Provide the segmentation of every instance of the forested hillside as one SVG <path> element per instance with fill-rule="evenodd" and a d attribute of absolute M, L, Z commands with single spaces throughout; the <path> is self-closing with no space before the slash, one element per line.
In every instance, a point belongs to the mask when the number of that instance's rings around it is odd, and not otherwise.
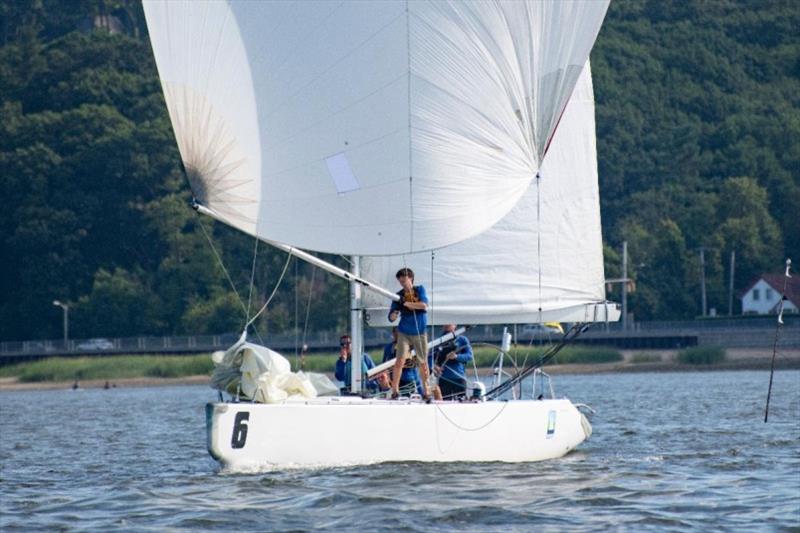
<path fill-rule="evenodd" d="M 161 93 L 140 4 L 131 0 L 31 1 L 0 0 L 0 193 L 5 211 L 0 219 L 0 340 L 60 337 L 60 309 L 51 305 L 54 299 L 70 302 L 70 327 L 73 337 L 240 331 L 247 306 L 260 306 L 269 296 L 286 266 L 285 276 L 258 328 L 262 332 L 304 327 L 307 313 L 309 329 L 343 328 L 347 320 L 346 284 L 294 261 L 286 265 L 286 255 L 263 246 L 257 250 L 257 268 L 250 293 L 254 241 L 194 213 Z M 741 290 L 756 273 L 778 270 L 786 256 L 800 258 L 800 43 L 800 2 L 675 2 L 615 1 L 592 54 L 597 106 L 598 144 L 607 277 L 618 277 L 620 244 L 627 239 L 635 288 L 629 304 L 637 319 L 693 317 L 700 313 L 699 250 L 705 248 L 709 306 L 727 312 L 728 257 L 736 250 L 736 288 Z M 227 274 L 217 264 L 215 249 L 228 268 Z"/>

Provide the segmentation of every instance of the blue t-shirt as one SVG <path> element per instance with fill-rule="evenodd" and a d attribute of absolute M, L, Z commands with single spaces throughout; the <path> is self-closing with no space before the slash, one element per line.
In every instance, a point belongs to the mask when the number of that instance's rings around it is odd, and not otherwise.
<path fill-rule="evenodd" d="M 397 295 L 400 297 L 400 302 L 392 302 L 389 314 L 395 311 L 400 311 L 400 321 L 397 327 L 398 331 L 406 335 L 421 335 L 426 333 L 427 321 L 427 312 L 424 310 L 415 310 L 409 309 L 402 305 L 403 301 L 420 302 L 430 304 L 423 285 L 413 286 L 413 294 L 409 300 L 405 300 L 405 290 L 398 291 Z"/>
<path fill-rule="evenodd" d="M 351 379 L 352 359 L 350 356 L 345 363 L 341 358 L 337 358 L 335 368 L 335 374 L 336 379 L 344 383 L 344 388 L 349 388 Z M 366 352 L 362 356 L 362 375 L 366 375 L 367 371 L 373 368 L 375 365 L 370 356 Z M 373 380 L 368 380 L 366 383 L 366 387 L 371 390 L 377 390 L 378 386 L 377 382 Z"/>

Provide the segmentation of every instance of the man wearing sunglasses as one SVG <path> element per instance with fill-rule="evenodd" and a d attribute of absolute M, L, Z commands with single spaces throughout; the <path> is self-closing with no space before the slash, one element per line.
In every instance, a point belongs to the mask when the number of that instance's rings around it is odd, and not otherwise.
<path fill-rule="evenodd" d="M 352 364 L 352 341 L 350 336 L 345 334 L 340 337 L 340 353 L 335 365 L 335 378 L 345 384 L 340 390 L 342 394 L 348 393 L 351 380 Z M 388 389 L 387 376 L 383 375 L 377 380 L 370 380 L 366 381 L 366 388 L 372 393 Z M 367 371 L 375 366 L 374 362 L 367 353 L 363 353 L 361 367 L 362 375 L 365 379 Z"/>

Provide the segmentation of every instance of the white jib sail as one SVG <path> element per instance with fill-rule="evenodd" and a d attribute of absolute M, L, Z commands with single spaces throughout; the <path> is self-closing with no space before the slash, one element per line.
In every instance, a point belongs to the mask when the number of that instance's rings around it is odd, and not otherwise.
<path fill-rule="evenodd" d="M 144 7 L 153 49 L 180 152 L 196 198 L 220 220 L 260 238 L 314 250 L 359 255 L 396 254 L 439 248 L 478 234 L 502 218 L 528 189 L 608 9 L 608 0 L 546 0 L 485 2 L 439 1 L 384 2 L 376 1 L 207 2 L 200 0 L 145 0 Z"/>
<path fill-rule="evenodd" d="M 401 267 L 408 266 L 414 270 L 417 282 L 425 285 L 431 300 L 429 318 L 435 323 L 477 324 L 538 322 L 544 320 L 589 321 L 603 318 L 581 315 L 586 305 L 605 301 L 604 273 L 600 219 L 593 90 L 588 63 L 564 113 L 542 167 L 539 183 L 533 182 L 520 202 L 495 226 L 478 236 L 440 250 L 392 257 L 363 257 L 361 263 L 362 275 L 387 287 L 396 286 L 395 273 Z M 366 292 L 365 299 L 371 325 L 387 325 L 388 300 Z"/>

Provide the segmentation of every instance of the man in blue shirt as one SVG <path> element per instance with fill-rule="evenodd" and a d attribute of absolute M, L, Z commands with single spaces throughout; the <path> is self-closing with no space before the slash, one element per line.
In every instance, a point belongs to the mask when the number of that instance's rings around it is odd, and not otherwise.
<path fill-rule="evenodd" d="M 340 355 L 336 362 L 335 371 L 335 378 L 345 384 L 341 389 L 341 393 L 347 393 L 350 387 L 352 367 L 352 362 L 351 358 L 352 352 L 352 341 L 350 335 L 342 335 L 340 338 Z M 368 370 L 373 368 L 375 364 L 367 353 L 363 353 L 361 366 L 362 376 L 365 376 Z M 367 389 L 373 392 L 377 392 L 380 388 L 379 383 L 375 380 L 368 380 L 366 384 Z"/>
<path fill-rule="evenodd" d="M 444 400 L 459 400 L 466 397 L 466 382 L 465 365 L 473 361 L 473 354 L 470 342 L 465 335 L 459 335 L 452 341 L 438 347 L 433 355 L 434 372 L 439 375 L 439 387 Z M 443 326 L 442 336 L 454 332 L 456 328 L 456 324 L 448 324 Z"/>
<path fill-rule="evenodd" d="M 398 292 L 399 302 L 392 302 L 388 317 L 390 322 L 394 322 L 399 316 L 397 351 L 397 356 L 393 370 L 391 390 L 393 399 L 399 397 L 399 384 L 404 364 L 411 355 L 412 347 L 415 352 L 421 373 L 423 394 L 426 401 L 430 400 L 428 389 L 427 338 L 426 332 L 428 299 L 424 287 L 420 285 L 414 285 L 414 272 L 408 268 L 402 268 L 396 274 L 396 278 L 403 288 Z"/>
<path fill-rule="evenodd" d="M 411 359 L 407 359 L 402 371 L 399 383 L 399 390 L 405 394 L 422 393 L 422 385 L 419 378 L 419 374 L 416 367 Z M 395 326 L 392 330 L 392 342 L 386 345 L 384 349 L 383 363 L 397 357 L 397 329 Z"/>

